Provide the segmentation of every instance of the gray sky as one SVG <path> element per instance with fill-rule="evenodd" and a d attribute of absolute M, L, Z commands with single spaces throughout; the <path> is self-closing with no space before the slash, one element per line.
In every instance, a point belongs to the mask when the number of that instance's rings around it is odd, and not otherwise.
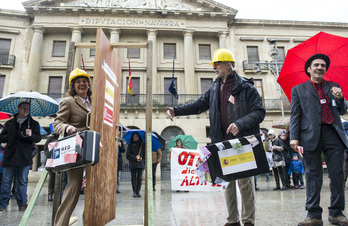
<path fill-rule="evenodd" d="M 339 22 L 348 23 L 348 0 L 330 0 L 328 1 L 312 0 L 239 0 L 218 0 L 216 1 L 238 10 L 236 18 L 251 19 L 261 19 L 284 20 L 312 21 Z M 11 0 L 1 5 L 1 8 L 11 9 L 24 10 L 21 4 L 22 0 Z"/>

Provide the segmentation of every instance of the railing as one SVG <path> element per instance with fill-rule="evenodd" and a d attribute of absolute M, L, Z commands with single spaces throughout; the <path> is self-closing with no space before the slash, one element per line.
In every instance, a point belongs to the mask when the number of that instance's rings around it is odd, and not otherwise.
<path fill-rule="evenodd" d="M 6 55 L 0 54 L 0 67 L 1 65 L 8 66 L 13 66 L 14 68 L 15 63 L 15 59 L 16 59 L 15 55 Z"/>
<path fill-rule="evenodd" d="M 272 68 L 275 72 L 276 70 L 275 61 L 269 61 L 271 62 L 265 61 L 252 61 L 244 60 L 243 63 L 243 70 L 256 70 L 258 65 L 261 71 L 262 70 L 269 70 L 269 68 Z M 279 61 L 278 63 L 278 67 L 279 73 L 282 67 L 284 62 L 283 61 Z"/>
<path fill-rule="evenodd" d="M 262 63 L 259 66 L 261 70 L 268 70 L 266 66 L 264 66 L 264 64 L 268 64 L 268 61 L 252 61 L 244 60 L 243 63 L 243 68 L 244 72 L 246 70 L 256 70 L 257 67 L 256 63 Z"/>
<path fill-rule="evenodd" d="M 184 104 L 191 103 L 198 99 L 202 95 L 198 94 L 179 94 L 179 99 L 174 98 L 171 94 L 153 94 L 152 96 L 153 106 L 176 106 Z M 121 107 L 130 107 L 134 106 L 143 107 L 146 105 L 146 94 L 137 94 L 134 96 L 127 94 L 121 94 L 121 104 L 120 102 Z M 263 99 L 263 105 L 267 111 L 281 111 L 281 104 L 280 99 Z M 45 94 L 51 97 L 59 102 L 63 95 L 62 93 L 51 93 Z M 290 103 L 288 99 L 282 99 L 284 111 L 290 111 Z"/>

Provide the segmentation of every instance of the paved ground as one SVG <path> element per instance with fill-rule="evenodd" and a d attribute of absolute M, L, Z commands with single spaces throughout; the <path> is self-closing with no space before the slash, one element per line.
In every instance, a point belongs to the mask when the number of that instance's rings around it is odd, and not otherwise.
<path fill-rule="evenodd" d="M 178 192 L 170 190 L 170 180 L 157 181 L 156 191 L 154 193 L 154 221 L 156 226 L 193 226 L 224 225 L 227 213 L 224 200 L 223 191 L 215 192 Z M 285 191 L 273 191 L 275 183 L 272 177 L 270 182 L 266 182 L 264 177 L 258 177 L 258 186 L 260 190 L 256 192 L 257 202 L 256 225 L 261 226 L 274 226 L 297 225 L 298 221 L 302 220 L 307 216 L 304 208 L 305 200 L 305 190 L 295 189 L 289 189 Z M 144 202 L 144 198 L 132 198 L 131 186 L 129 181 L 121 181 L 120 189 L 121 193 L 117 195 L 116 214 L 116 218 L 106 225 L 143 225 Z M 52 203 L 47 201 L 47 183 L 42 190 L 36 205 L 28 222 L 28 225 L 38 226 L 49 225 L 51 221 Z M 18 211 L 16 201 L 12 198 L 6 212 L 0 213 L 0 226 L 15 226 L 19 224 L 23 213 Z M 324 177 L 324 183 L 321 195 L 321 204 L 324 210 L 323 215 L 324 225 L 332 225 L 327 221 L 328 215 L 329 195 L 329 181 L 326 174 Z M 82 226 L 82 215 L 84 204 L 84 195 L 81 195 L 77 207 L 72 215 L 78 217 L 78 221 L 73 226 Z M 30 199 L 35 187 L 34 176 L 30 176 L 28 194 Z M 344 214 L 348 215 L 347 209 Z M 30 173 L 37 176 L 36 173 Z"/>

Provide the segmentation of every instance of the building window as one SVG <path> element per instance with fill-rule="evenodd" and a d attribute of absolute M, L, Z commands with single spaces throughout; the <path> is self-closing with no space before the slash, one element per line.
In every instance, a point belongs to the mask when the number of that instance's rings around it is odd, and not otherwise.
<path fill-rule="evenodd" d="M 0 39 L 0 55 L 9 55 L 11 43 L 11 39 Z"/>
<path fill-rule="evenodd" d="M 128 58 L 135 59 L 140 59 L 140 48 L 127 48 L 127 58 L 130 57 Z M 129 42 L 127 43 L 131 43 L 133 42 Z"/>
<path fill-rule="evenodd" d="M 174 43 L 164 43 L 164 59 L 176 59 L 176 44 Z"/>
<path fill-rule="evenodd" d="M 210 44 L 199 44 L 199 60 L 211 60 L 211 48 Z"/>
<path fill-rule="evenodd" d="M 279 52 L 278 59 L 279 62 L 284 62 L 285 60 L 285 52 L 284 47 L 277 47 Z"/>
<path fill-rule="evenodd" d="M 259 61 L 258 48 L 257 46 L 247 46 L 247 52 L 249 64 L 251 62 L 257 62 Z"/>
<path fill-rule="evenodd" d="M 95 48 L 90 48 L 90 57 L 95 57 Z M 96 41 L 90 41 L 90 43 L 96 43 Z"/>
<path fill-rule="evenodd" d="M 66 43 L 66 41 L 53 41 L 53 44 L 52 57 L 65 57 Z"/>
<path fill-rule="evenodd" d="M 213 79 L 209 78 L 202 78 L 201 81 L 201 94 L 203 94 L 207 91 L 209 90 L 213 83 Z"/>
<path fill-rule="evenodd" d="M 62 97 L 61 93 L 62 85 L 62 77 L 49 77 L 49 83 L 48 92 L 48 96 L 52 97 L 54 99 L 58 99 Z"/>
<path fill-rule="evenodd" d="M 0 75 L 0 98 L 4 97 L 3 96 L 4 87 L 5 81 L 5 75 Z"/>
<path fill-rule="evenodd" d="M 127 76 L 126 91 L 126 103 L 129 104 L 139 104 L 140 102 L 139 96 L 140 92 L 140 78 L 137 78 L 132 76 L 132 82 L 133 86 L 132 93 L 136 95 L 132 96 L 131 96 L 128 91 L 129 76 L 128 78 Z"/>
<path fill-rule="evenodd" d="M 254 86 L 257 90 L 261 98 L 263 98 L 263 93 L 262 80 L 255 79 L 254 82 Z"/>
<path fill-rule="evenodd" d="M 164 78 L 164 104 L 169 105 L 176 105 L 178 103 L 178 99 L 175 98 L 174 95 L 169 92 L 169 87 L 171 83 L 172 79 L 173 78 Z M 178 92 L 177 85 L 177 80 L 178 79 L 174 78 L 174 82 L 176 87 L 177 92 Z"/>

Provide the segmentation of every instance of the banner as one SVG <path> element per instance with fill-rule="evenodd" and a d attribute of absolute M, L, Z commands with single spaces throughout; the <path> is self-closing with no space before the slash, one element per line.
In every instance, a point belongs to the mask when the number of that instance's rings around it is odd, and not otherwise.
<path fill-rule="evenodd" d="M 205 181 L 200 180 L 198 175 L 195 172 L 197 167 L 197 163 L 199 160 L 199 152 L 196 150 L 185 149 L 175 148 L 171 148 L 171 186 L 172 190 L 191 191 L 218 191 L 222 189 L 222 185 L 214 185 Z"/>

